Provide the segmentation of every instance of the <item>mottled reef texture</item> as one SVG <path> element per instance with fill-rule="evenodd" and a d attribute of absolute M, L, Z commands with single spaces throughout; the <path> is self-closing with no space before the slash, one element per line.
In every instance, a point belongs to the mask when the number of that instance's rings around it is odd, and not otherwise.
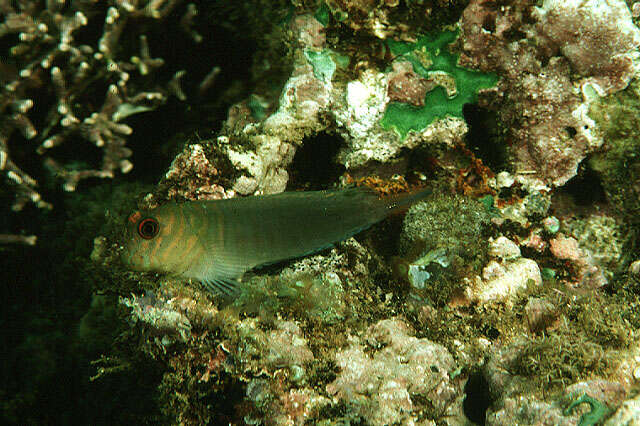
<path fill-rule="evenodd" d="M 494 424 L 624 424 L 640 417 L 640 89 L 637 81 L 640 3 L 619 0 L 465 1 L 255 1 L 212 5 L 207 2 L 109 0 L 67 2 L 1 1 L 0 46 L 11 60 L 0 63 L 0 174 L 6 181 L 0 192 L 18 210 L 29 205 L 57 209 L 56 176 L 79 204 L 96 176 L 115 178 L 110 194 L 97 197 L 85 218 L 71 208 L 60 242 L 45 242 L 52 251 L 72 247 L 77 272 L 55 272 L 75 289 L 84 285 L 84 305 L 77 307 L 75 346 L 99 341 L 76 362 L 91 362 L 91 391 L 127 390 L 138 377 L 147 394 L 144 409 L 100 414 L 107 418 L 175 424 Z M 209 295 L 199 284 L 157 274 L 128 272 L 119 262 L 119 235 L 128 207 L 154 207 L 168 201 L 214 200 L 286 191 L 334 188 L 365 184 L 385 195 L 431 187 L 434 194 L 408 210 L 322 252 L 247 273 L 240 293 L 231 300 Z M 46 375 L 43 367 L 34 378 L 0 393 L 9 421 L 38 420 L 23 413 L 43 395 L 34 390 Z M 211 24 L 218 28 L 219 50 L 201 48 L 191 61 L 158 41 L 165 25 L 184 46 L 211 46 Z M 27 220 L 0 229 L 0 243 L 34 243 Z M 54 358 L 47 351 L 53 344 L 44 338 L 17 343 L 42 355 L 39 366 Z M 117 171 L 157 182 L 143 188 L 125 183 Z M 159 154 L 169 161 L 152 168 L 146 157 Z M 234 54 L 223 56 L 238 40 L 251 40 Z M 89 154 L 77 146 L 98 148 Z M 10 215 L 45 215 L 38 211 Z"/>

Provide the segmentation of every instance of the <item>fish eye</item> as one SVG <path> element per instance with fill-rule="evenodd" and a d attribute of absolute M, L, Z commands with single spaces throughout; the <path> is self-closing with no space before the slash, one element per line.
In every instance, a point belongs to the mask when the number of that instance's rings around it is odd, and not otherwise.
<path fill-rule="evenodd" d="M 145 239 L 151 239 L 156 236 L 159 230 L 159 225 L 158 221 L 154 218 L 149 217 L 141 220 L 138 224 L 137 228 L 139 236 Z"/>

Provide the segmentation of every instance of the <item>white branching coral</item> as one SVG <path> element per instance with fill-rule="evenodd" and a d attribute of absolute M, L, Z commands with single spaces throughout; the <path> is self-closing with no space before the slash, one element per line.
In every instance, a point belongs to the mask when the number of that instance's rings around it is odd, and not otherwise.
<path fill-rule="evenodd" d="M 125 146 L 132 129 L 120 121 L 131 115 L 155 109 L 173 95 L 184 98 L 178 82 L 184 71 L 160 88 L 148 75 L 165 63 L 163 59 L 153 57 L 145 34 L 139 35 L 139 54 L 124 59 L 119 44 L 124 31 L 136 31 L 126 27 L 131 18 L 164 19 L 183 0 L 111 0 L 107 2 L 72 2 L 61 0 L 44 2 L 32 0 L 16 2 L 0 0 L 0 13 L 3 17 L 0 27 L 0 37 L 8 47 L 1 55 L 3 59 L 0 63 L 0 174 L 15 197 L 12 210 L 19 211 L 30 202 L 41 208 L 50 208 L 38 192 L 36 179 L 26 171 L 32 169 L 31 165 L 17 164 L 11 149 L 21 151 L 20 158 L 31 157 L 28 141 L 38 142 L 37 153 L 43 155 L 45 165 L 64 181 L 64 190 L 74 191 L 79 181 L 89 177 L 112 178 L 116 172 L 127 173 L 134 166 L 129 160 L 132 151 Z M 97 167 L 77 165 L 82 159 L 55 160 L 50 151 L 72 138 L 86 140 L 102 151 L 102 161 Z M 85 35 L 82 29 L 101 24 L 88 18 L 105 15 L 102 35 L 95 41 Z M 191 7 L 185 20 L 185 31 L 192 33 L 190 22 L 196 11 Z M 100 98 L 106 85 L 107 89 L 100 108 Z M 0 242 L 15 242 L 12 237 Z"/>

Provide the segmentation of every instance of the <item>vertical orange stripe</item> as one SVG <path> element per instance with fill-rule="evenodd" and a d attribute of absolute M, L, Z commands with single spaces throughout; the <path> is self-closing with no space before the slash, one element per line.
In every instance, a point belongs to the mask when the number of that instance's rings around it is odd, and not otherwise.
<path fill-rule="evenodd" d="M 181 255 L 183 254 L 173 249 L 183 241 L 185 230 L 185 224 L 184 215 L 180 206 L 176 206 L 176 208 L 170 210 L 172 218 L 171 227 L 171 234 L 165 242 L 165 246 L 162 251 L 159 261 L 165 264 L 179 264 L 179 260 Z M 178 223 L 176 223 L 176 219 L 178 219 Z"/>
<path fill-rule="evenodd" d="M 157 257 L 157 253 L 161 248 L 162 244 L 168 239 L 172 238 L 172 226 L 176 219 L 169 209 L 168 213 L 166 208 L 165 210 L 166 214 L 159 214 L 157 218 L 159 222 L 161 228 L 158 235 L 155 239 L 151 240 L 154 241 L 154 246 L 150 253 L 150 258 L 151 262 L 156 261 L 156 265 L 160 266 L 164 264 L 163 259 Z"/>
<path fill-rule="evenodd" d="M 202 247 L 197 247 L 198 239 L 196 235 L 189 235 L 185 241 L 185 248 L 184 252 L 185 254 L 182 260 L 181 264 L 184 274 L 188 271 L 193 270 L 195 266 L 199 263 L 206 262 L 207 258 L 203 258 L 202 251 Z"/>

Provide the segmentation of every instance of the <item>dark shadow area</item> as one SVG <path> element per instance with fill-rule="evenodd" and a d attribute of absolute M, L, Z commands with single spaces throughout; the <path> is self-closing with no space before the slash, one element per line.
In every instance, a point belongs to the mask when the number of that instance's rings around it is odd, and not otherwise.
<path fill-rule="evenodd" d="M 336 182 L 345 170 L 343 166 L 335 162 L 335 158 L 344 141 L 338 136 L 332 135 L 325 133 L 320 133 L 310 138 L 305 138 L 301 147 L 297 150 L 289 171 L 290 178 L 288 184 L 287 190 L 296 190 L 300 189 L 309 190 L 319 190 L 326 189 Z"/>
<path fill-rule="evenodd" d="M 98 372 L 98 367 L 90 363 L 110 351 L 115 339 L 128 327 L 121 317 L 115 296 L 102 296 L 102 300 L 96 300 L 94 287 L 112 279 L 108 272 L 89 262 L 95 235 L 104 235 L 111 225 L 103 226 L 107 210 L 117 218 L 130 207 L 121 199 L 112 199 L 109 195 L 115 192 L 112 181 L 102 181 L 102 185 L 90 190 L 91 194 L 68 193 L 57 200 L 55 208 L 45 214 L 28 205 L 20 214 L 10 215 L 12 228 L 27 229 L 39 237 L 36 246 L 0 245 L 0 296 L 4 306 L 0 313 L 0 382 L 0 424 L 137 424 L 158 412 L 154 396 L 163 372 L 152 360 L 141 357 L 128 369 L 110 374 L 96 381 L 89 380 Z M 119 197 L 127 197 L 125 191 Z"/>
<path fill-rule="evenodd" d="M 507 163 L 507 152 L 505 144 L 500 141 L 499 136 L 499 130 L 496 114 L 474 104 L 466 104 L 463 108 L 463 115 L 465 120 L 468 124 L 469 130 L 466 136 L 466 143 L 468 148 L 477 156 L 482 160 L 484 164 L 496 172 L 506 169 Z"/>
<path fill-rule="evenodd" d="M 234 8 L 211 7 L 208 2 L 196 2 L 199 12 L 194 19 L 194 28 L 203 38 L 198 44 L 179 25 L 180 19 L 185 12 L 186 4 L 175 9 L 166 19 L 171 28 L 148 25 L 151 30 L 147 35 L 151 57 L 161 57 L 165 64 L 155 71 L 158 83 L 167 82 L 179 71 L 183 70 L 187 72 L 180 81 L 180 85 L 188 99 L 182 101 L 171 95 L 165 104 L 150 112 L 130 116 L 124 122 L 134 129 L 126 144 L 133 152 L 131 160 L 135 167 L 126 179 L 142 180 L 148 183 L 155 183 L 159 177 L 158 171 L 166 170 L 174 157 L 185 143 L 199 141 L 190 139 L 195 135 L 206 140 L 218 132 L 227 116 L 229 107 L 247 96 L 251 92 L 252 82 L 251 68 L 254 56 L 258 49 L 258 42 L 251 38 L 252 32 L 238 25 L 233 27 L 238 31 L 230 31 L 229 25 L 220 25 L 233 21 Z M 216 65 L 221 69 L 211 84 L 204 92 L 199 86 Z M 131 21 L 129 25 L 145 25 L 145 19 Z M 139 46 L 139 40 L 129 40 L 129 46 Z M 151 171 L 157 172 L 150 176 Z"/>
<path fill-rule="evenodd" d="M 585 166 L 581 166 L 577 175 L 568 181 L 560 190 L 563 193 L 570 196 L 574 203 L 579 206 L 589 206 L 595 204 L 605 204 L 607 201 L 606 194 L 602 186 L 601 181 L 597 173 L 590 168 Z"/>
<path fill-rule="evenodd" d="M 464 413 L 469 420 L 478 425 L 484 425 L 486 421 L 486 412 L 492 402 L 490 398 L 489 386 L 483 375 L 479 371 L 471 374 L 465 386 L 465 398 L 463 402 L 463 407 Z"/>

